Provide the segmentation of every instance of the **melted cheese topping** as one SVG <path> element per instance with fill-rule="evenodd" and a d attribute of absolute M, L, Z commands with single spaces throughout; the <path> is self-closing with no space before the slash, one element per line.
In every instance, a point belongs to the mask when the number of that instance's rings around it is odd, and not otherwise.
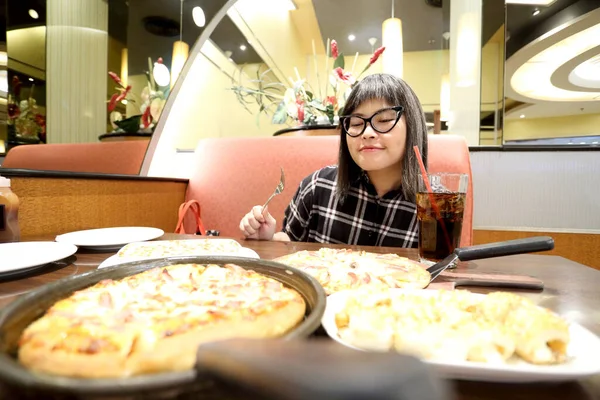
<path fill-rule="evenodd" d="M 554 364 L 566 361 L 566 351 L 569 340 L 568 323 L 549 310 L 537 306 L 526 298 L 511 293 L 495 292 L 483 297 L 462 290 L 450 291 L 441 291 L 431 296 L 362 289 L 349 294 L 345 308 L 335 315 L 340 337 L 349 344 L 365 349 L 385 351 L 392 349 L 413 354 L 426 359 L 453 361 L 474 361 L 492 363 L 504 363 L 514 356 L 534 364 Z"/>
<path fill-rule="evenodd" d="M 410 259 L 393 254 L 381 254 L 341 249 L 322 248 L 317 251 L 302 251 L 280 258 L 279 261 L 304 271 L 315 277 L 324 288 L 328 295 L 343 290 L 352 289 L 365 286 L 387 288 L 424 288 L 429 284 L 430 275 L 422 265 Z"/>
<path fill-rule="evenodd" d="M 296 292 L 283 286 L 280 282 L 234 265 L 219 266 L 213 265 L 180 264 L 150 270 L 119 280 L 106 280 L 72 294 L 69 298 L 59 301 L 46 312 L 45 316 L 34 322 L 23 333 L 19 344 L 40 340 L 39 345 L 73 352 L 92 353 L 115 351 L 127 355 L 136 337 L 136 346 L 144 346 L 162 337 L 166 337 L 185 332 L 193 327 L 224 319 L 253 318 L 261 313 L 270 312 L 300 298 Z"/>

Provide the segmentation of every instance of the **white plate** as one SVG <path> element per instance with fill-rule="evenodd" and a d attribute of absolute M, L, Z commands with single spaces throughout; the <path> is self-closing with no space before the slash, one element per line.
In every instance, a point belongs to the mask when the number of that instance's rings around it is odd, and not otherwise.
<path fill-rule="evenodd" d="M 77 247 L 71 244 L 52 242 L 32 241 L 34 242 L 24 242 L 6 243 L 0 244 L 0 277 L 6 277 L 25 272 L 30 269 L 43 266 L 49 263 L 64 259 L 76 253 Z"/>
<path fill-rule="evenodd" d="M 573 380 L 600 373 L 600 338 L 578 324 L 570 322 L 570 343 L 568 347 L 569 362 L 557 365 L 536 365 L 520 360 L 501 365 L 497 365 L 475 362 L 444 362 L 423 360 L 429 364 L 444 378 L 477 381 L 500 382 L 533 382 L 552 381 L 556 382 Z M 344 308 L 349 291 L 343 291 L 328 296 L 326 309 L 322 319 L 322 324 L 328 335 L 336 341 L 348 347 L 361 350 L 343 341 L 338 335 L 338 331 L 335 322 L 335 315 Z M 411 291 L 426 296 L 434 295 L 436 291 L 432 290 Z M 396 289 L 400 292 L 409 292 L 406 290 Z"/>
<path fill-rule="evenodd" d="M 238 253 L 205 253 L 189 254 L 171 255 L 167 257 L 188 256 L 223 256 L 244 257 L 249 258 L 260 259 L 259 255 L 255 251 L 251 249 L 242 247 Z M 105 268 L 134 261 L 151 260 L 157 257 L 120 257 L 116 254 L 107 259 L 98 266 L 98 269 Z"/>
<path fill-rule="evenodd" d="M 55 239 L 57 242 L 68 243 L 81 247 L 99 250 L 105 250 L 108 248 L 121 247 L 129 243 L 136 242 L 146 241 L 158 238 L 164 234 L 163 230 L 157 228 L 147 227 L 115 227 L 113 228 L 106 228 L 86 230 L 72 232 L 57 236 Z"/>

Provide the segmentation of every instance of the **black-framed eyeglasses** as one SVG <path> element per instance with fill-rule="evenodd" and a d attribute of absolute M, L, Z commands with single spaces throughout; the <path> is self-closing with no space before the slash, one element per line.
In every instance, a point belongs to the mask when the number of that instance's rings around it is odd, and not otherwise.
<path fill-rule="evenodd" d="M 370 123 L 373 130 L 379 133 L 388 133 L 396 126 L 402 115 L 404 110 L 404 106 L 394 106 L 396 107 L 385 108 L 378 111 L 368 118 L 355 115 L 343 116 L 340 117 L 340 123 L 345 132 L 348 136 L 355 137 L 362 135 L 366 129 L 367 123 Z"/>

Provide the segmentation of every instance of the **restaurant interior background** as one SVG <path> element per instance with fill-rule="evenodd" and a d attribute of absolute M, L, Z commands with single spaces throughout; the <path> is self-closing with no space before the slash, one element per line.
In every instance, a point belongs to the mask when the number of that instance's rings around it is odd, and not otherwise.
<path fill-rule="evenodd" d="M 315 93 L 326 92 L 326 73 L 334 68 L 334 60 L 325 56 L 330 39 L 336 39 L 347 70 L 359 72 L 385 40 L 384 58 L 367 69 L 366 74 L 402 67 L 402 77 L 414 88 L 424 107 L 431 132 L 465 135 L 470 147 L 475 195 L 474 227 L 482 242 L 544 232 L 596 249 L 599 237 L 598 186 L 600 159 L 597 152 L 600 135 L 600 3 L 596 0 L 504 0 L 243 0 L 25 0 L 0 2 L 0 151 L 4 151 L 11 131 L 25 141 L 54 143 L 97 142 L 101 136 L 115 130 L 118 121 L 134 116 L 149 123 L 138 138 L 151 140 L 141 175 L 187 178 L 192 168 L 193 151 L 199 140 L 210 137 L 269 136 L 293 123 L 277 125 L 255 105 L 242 106 L 233 87 L 256 88 L 257 71 L 268 84 L 292 86 L 291 81 L 305 79 Z M 117 84 L 107 72 L 115 72 L 130 90 L 125 98 L 115 96 Z M 153 91 L 143 89 L 159 81 L 165 84 Z M 400 20 L 401 36 L 393 29 Z"/>

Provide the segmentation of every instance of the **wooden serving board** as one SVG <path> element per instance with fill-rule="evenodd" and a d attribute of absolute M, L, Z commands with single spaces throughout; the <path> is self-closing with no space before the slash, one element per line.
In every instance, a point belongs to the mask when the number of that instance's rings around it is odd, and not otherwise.
<path fill-rule="evenodd" d="M 430 289 L 453 289 L 459 286 L 479 286 L 488 287 L 511 288 L 527 289 L 534 290 L 541 290 L 545 287 L 543 281 L 529 276 L 521 275 L 490 274 L 470 273 L 444 271 L 436 280 L 427 287 Z"/>

